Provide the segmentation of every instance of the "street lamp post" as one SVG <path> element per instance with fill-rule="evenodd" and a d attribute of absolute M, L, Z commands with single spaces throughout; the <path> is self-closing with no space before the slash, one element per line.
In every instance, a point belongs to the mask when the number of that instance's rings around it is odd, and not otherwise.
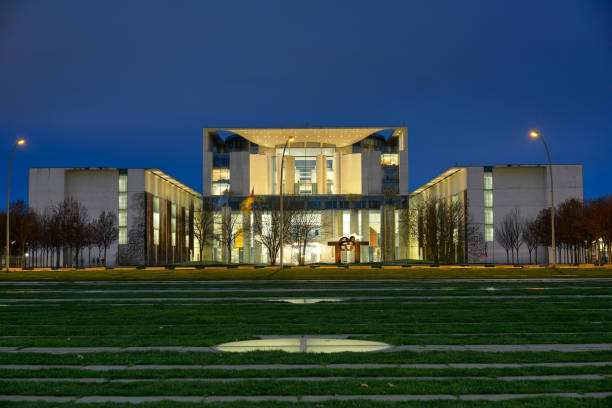
<path fill-rule="evenodd" d="M 532 130 L 529 135 L 533 138 L 539 138 L 543 143 L 547 154 L 549 167 L 550 187 L 550 201 L 551 223 L 551 231 L 552 235 L 551 239 L 552 249 L 552 265 L 554 269 L 556 266 L 556 252 L 555 229 L 555 207 L 554 203 L 553 182 L 552 166 L 551 159 L 548 147 L 546 142 L 542 135 L 536 130 Z"/>
<path fill-rule="evenodd" d="M 285 153 L 288 143 L 292 142 L 296 139 L 292 136 L 287 139 L 287 140 L 284 146 L 281 160 L 280 179 L 280 241 L 280 270 L 284 269 L 283 268 L 283 260 L 284 252 L 283 248 L 284 244 L 284 215 L 283 184 L 283 177 L 284 161 Z"/>
<path fill-rule="evenodd" d="M 6 271 L 9 272 L 10 264 L 10 230 L 9 225 L 10 219 L 9 215 L 10 211 L 10 181 L 11 165 L 14 153 L 18 145 L 23 145 L 25 142 L 25 140 L 20 138 L 15 143 L 11 152 L 8 169 L 7 188 L 7 194 L 6 217 Z"/>

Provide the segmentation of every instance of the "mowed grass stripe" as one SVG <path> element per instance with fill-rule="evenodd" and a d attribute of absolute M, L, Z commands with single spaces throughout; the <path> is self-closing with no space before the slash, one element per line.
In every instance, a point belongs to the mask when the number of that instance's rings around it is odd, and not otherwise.
<path fill-rule="evenodd" d="M 14 380 L 2 382 L 3 394 L 8 395 L 124 395 L 128 396 L 141 395 L 145 396 L 162 395 L 327 395 L 342 394 L 346 395 L 361 394 L 365 395 L 378 394 L 449 394 L 453 395 L 464 394 L 498 394 L 576 392 L 604 392 L 612 390 L 612 378 L 596 380 L 538 380 L 511 382 L 494 380 L 486 381 L 462 378 L 449 380 L 429 381 L 396 380 L 391 383 L 386 380 L 369 380 L 364 384 L 360 379 L 342 380 L 326 382 L 283 381 L 282 387 L 275 381 L 266 380 L 256 381 L 248 380 L 237 382 L 186 382 L 170 383 L 162 381 L 127 383 L 112 382 L 103 384 L 91 383 L 42 382 L 38 383 Z"/>
<path fill-rule="evenodd" d="M 451 367 L 437 368 L 402 368 L 398 367 L 372 368 L 334 368 L 329 366 L 303 369 L 296 368 L 292 369 L 271 368 L 258 370 L 250 369 L 204 369 L 149 369 L 133 367 L 128 370 L 106 370 L 100 371 L 93 368 L 45 368 L 37 370 L 11 369 L 0 369 L 0 378 L 85 378 L 90 377 L 114 379 L 212 378 L 261 377 L 277 378 L 300 377 L 357 377 L 370 376 L 381 377 L 388 376 L 411 377 L 481 377 L 526 376 L 574 375 L 612 375 L 612 362 L 607 365 L 562 366 L 553 367 L 528 365 L 520 367 L 488 368 L 455 368 Z"/>
<path fill-rule="evenodd" d="M 394 364 L 435 363 L 439 364 L 456 363 L 520 363 L 612 361 L 612 351 L 566 352 L 551 351 L 545 352 L 490 352 L 468 351 L 425 351 L 421 352 L 405 351 L 378 353 L 352 353 L 348 352 L 327 354 L 305 353 L 286 353 L 278 351 L 261 351 L 245 353 L 214 353 L 151 351 L 144 352 L 131 351 L 118 353 L 89 353 L 57 354 L 35 353 L 0 353 L 0 364 L 77 364 L 81 365 L 102 364 L 114 365 L 159 364 L 289 364 L 379 363 Z"/>
<path fill-rule="evenodd" d="M 575 398 L 552 396 L 545 396 L 535 399 L 533 396 L 529 398 L 521 398 L 510 400 L 492 401 L 470 400 L 445 400 L 439 399 L 435 400 L 391 401 L 372 401 L 363 399 L 358 401 L 342 400 L 326 400 L 323 406 L 327 408 L 410 408 L 414 407 L 435 408 L 471 408 L 475 407 L 516 408 L 517 406 L 529 408 L 534 407 L 575 408 L 609 408 L 612 398 Z M 321 408 L 321 402 L 311 402 L 300 400 L 299 405 L 294 401 L 284 402 L 267 400 L 231 402 L 208 402 L 204 405 L 200 402 L 179 402 L 166 400 L 162 402 L 141 402 L 136 406 L 140 408 L 199 408 L 203 407 L 212 408 L 231 408 L 235 407 L 250 408 Z M 7 408 L 54 408 L 77 407 L 108 407 L 108 403 L 60 403 L 39 401 L 33 402 L 24 401 L 14 402 L 2 402 L 0 406 Z M 112 408 L 134 408 L 134 404 L 127 402 L 114 402 Z"/>
<path fill-rule="evenodd" d="M 166 333 L 157 335 L 115 335 L 107 337 L 101 337 L 97 335 L 85 336 L 77 336 L 69 334 L 61 336 L 17 336 L 0 339 L 0 347 L 17 347 L 21 348 L 40 347 L 125 347 L 127 343 L 131 346 L 152 347 L 163 347 L 182 346 L 186 344 L 197 347 L 210 347 L 238 338 L 242 340 L 255 339 L 259 337 L 236 336 L 231 333 L 220 334 L 206 333 L 209 338 L 203 338 L 197 334 L 191 335 L 180 334 L 180 338 L 175 331 L 170 330 Z M 555 344 L 596 344 L 596 342 L 612 343 L 612 332 L 594 332 L 590 334 L 552 333 L 528 334 L 517 333 L 501 334 L 465 335 L 458 336 L 452 335 L 416 335 L 412 334 L 394 335 L 390 333 L 386 335 L 349 336 L 349 338 L 384 342 L 396 346 L 409 345 L 413 346 L 426 344 L 431 345 L 498 345 Z M 280 336 L 302 334 L 304 330 L 300 330 L 300 326 L 294 329 L 284 328 L 274 333 Z"/>

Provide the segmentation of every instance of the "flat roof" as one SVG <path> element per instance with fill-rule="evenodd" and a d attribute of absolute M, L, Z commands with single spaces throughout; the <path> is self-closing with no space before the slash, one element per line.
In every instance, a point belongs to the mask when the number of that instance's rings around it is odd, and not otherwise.
<path fill-rule="evenodd" d="M 289 137 L 294 137 L 296 142 L 304 142 L 327 143 L 342 147 L 354 144 L 364 139 L 373 134 L 384 130 L 393 129 L 393 133 L 391 137 L 399 137 L 404 130 L 405 126 L 353 126 L 351 127 L 271 127 L 261 128 L 239 127 L 212 127 L 204 128 L 210 131 L 228 131 L 239 135 L 252 142 L 265 147 L 273 147 L 284 144 Z"/>

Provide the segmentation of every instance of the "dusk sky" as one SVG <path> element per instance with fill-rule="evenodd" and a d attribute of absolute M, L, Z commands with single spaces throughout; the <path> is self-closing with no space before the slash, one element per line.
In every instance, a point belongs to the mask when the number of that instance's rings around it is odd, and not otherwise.
<path fill-rule="evenodd" d="M 528 137 L 529 128 L 538 128 L 547 139 L 554 163 L 583 163 L 585 198 L 612 193 L 612 2 L 608 0 L 412 1 L 59 1 L 0 1 L 0 175 L 0 192 L 5 195 L 7 163 L 13 143 L 20 136 L 28 142 L 14 154 L 11 199 L 27 198 L 28 167 L 157 167 L 201 192 L 202 127 L 400 125 L 409 127 L 410 185 L 411 191 L 453 165 L 474 165 L 546 163 L 546 153 L 541 143 Z"/>

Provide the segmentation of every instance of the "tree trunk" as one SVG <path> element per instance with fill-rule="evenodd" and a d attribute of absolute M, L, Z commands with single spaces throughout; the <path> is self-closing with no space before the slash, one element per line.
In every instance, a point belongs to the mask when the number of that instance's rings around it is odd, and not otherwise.
<path fill-rule="evenodd" d="M 106 257 L 107 253 L 107 246 L 104 246 L 104 266 L 106 269 L 107 265 L 107 261 Z"/>
<path fill-rule="evenodd" d="M 507 260 L 507 264 L 509 264 L 509 251 L 510 250 L 506 249 Z"/>

